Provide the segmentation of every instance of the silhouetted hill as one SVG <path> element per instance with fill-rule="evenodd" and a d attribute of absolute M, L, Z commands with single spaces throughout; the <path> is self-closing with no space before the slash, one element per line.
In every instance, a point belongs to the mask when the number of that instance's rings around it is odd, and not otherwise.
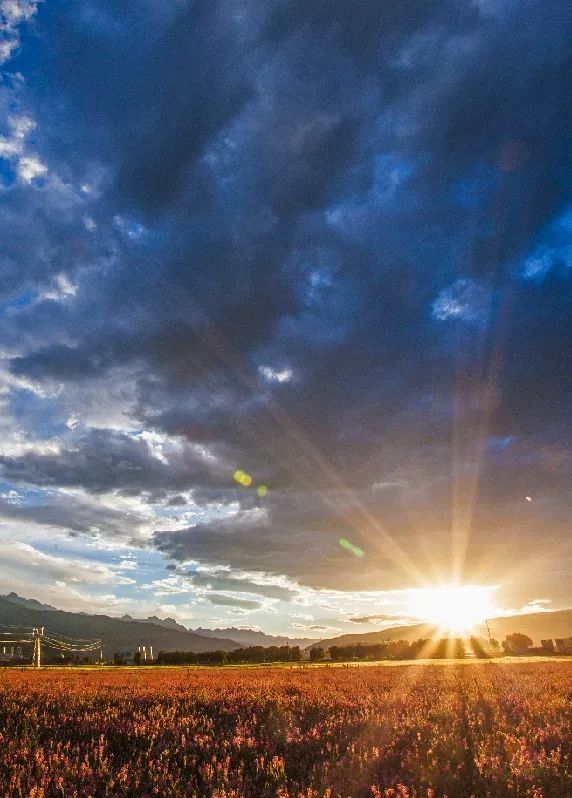
<path fill-rule="evenodd" d="M 190 630 L 172 618 L 167 618 L 163 619 L 156 616 L 150 616 L 145 619 L 141 619 L 133 618 L 129 615 L 125 615 L 120 618 L 120 620 L 136 623 L 151 623 L 169 629 L 185 632 L 193 631 L 195 630 Z"/>
<path fill-rule="evenodd" d="M 405 640 L 409 642 L 414 642 L 420 639 L 432 637 L 436 632 L 436 627 L 430 624 L 414 624 L 414 625 L 391 627 L 380 631 L 365 633 L 349 633 L 332 638 L 322 640 L 314 643 L 307 648 L 311 648 L 313 645 L 322 647 L 326 649 L 330 646 L 335 645 L 340 646 L 355 645 L 359 644 L 370 645 L 398 640 Z"/>
<path fill-rule="evenodd" d="M 74 613 L 57 610 L 33 609 L 0 597 L 0 625 L 17 625 L 29 627 L 45 627 L 49 632 L 74 638 L 102 638 L 104 642 L 104 657 L 111 658 L 116 651 L 127 652 L 136 652 L 139 645 L 153 646 L 155 655 L 160 651 L 187 651 L 198 652 L 218 650 L 230 651 L 237 648 L 237 643 L 229 639 L 203 637 L 193 632 L 168 628 L 149 622 L 129 621 L 102 615 L 91 615 L 83 613 Z"/>
<path fill-rule="evenodd" d="M 560 638 L 572 636 L 572 609 L 535 613 L 489 619 L 490 636 L 501 643 L 509 633 L 518 632 L 528 635 L 533 641 L 535 645 L 539 645 L 541 639 L 552 638 Z M 313 644 L 326 648 L 333 645 L 345 646 L 358 644 L 371 645 L 383 642 L 403 639 L 412 642 L 424 638 L 444 635 L 433 625 L 425 623 L 405 626 L 391 627 L 383 630 L 366 633 L 350 633 L 333 638 L 325 639 Z M 485 624 L 475 628 L 475 634 L 487 638 L 488 634 Z"/>
<path fill-rule="evenodd" d="M 311 638 L 289 638 L 285 636 L 276 636 L 249 629 L 242 629 L 234 627 L 213 629 L 203 628 L 192 629 L 184 626 L 172 618 L 160 618 L 156 616 L 150 616 L 145 619 L 136 619 L 124 614 L 121 619 L 137 623 L 152 623 L 169 629 L 173 629 L 185 632 L 194 632 L 202 637 L 224 639 L 230 639 L 236 643 L 236 647 L 247 646 L 280 646 L 289 645 L 304 648 L 316 641 Z"/>
<path fill-rule="evenodd" d="M 240 646 L 285 646 L 283 645 L 298 646 L 304 648 L 316 643 L 317 641 L 311 638 L 290 638 L 283 636 L 276 636 L 267 634 L 263 632 L 247 629 L 241 629 L 233 627 L 227 628 L 219 628 L 212 630 L 199 627 L 193 631 L 202 636 L 209 637 L 214 637 L 221 636 L 230 638 L 237 641 Z"/>
<path fill-rule="evenodd" d="M 58 609 L 50 605 L 44 604 L 34 599 L 26 598 L 19 596 L 16 592 L 11 592 L 5 595 L 0 595 L 0 598 L 3 598 L 11 602 L 31 609 L 53 611 Z"/>

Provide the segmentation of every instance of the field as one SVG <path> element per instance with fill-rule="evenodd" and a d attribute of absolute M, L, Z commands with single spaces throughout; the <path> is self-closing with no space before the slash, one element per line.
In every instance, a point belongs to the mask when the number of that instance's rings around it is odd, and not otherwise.
<path fill-rule="evenodd" d="M 367 798 L 446 798 L 493 797 L 567 798 L 572 795 L 571 751 L 572 665 L 568 662 L 506 664 L 434 665 L 305 668 L 45 670 L 39 672 L 9 669 L 0 671 L 0 797 L 5 798 L 98 798 L 102 796 L 209 796 L 213 798 Z"/>

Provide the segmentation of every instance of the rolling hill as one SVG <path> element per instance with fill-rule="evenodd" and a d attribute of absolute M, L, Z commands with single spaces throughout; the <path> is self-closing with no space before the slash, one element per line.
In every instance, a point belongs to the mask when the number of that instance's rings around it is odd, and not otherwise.
<path fill-rule="evenodd" d="M 543 638 L 560 638 L 572 636 L 572 608 L 558 611 L 535 613 L 489 619 L 490 636 L 500 642 L 510 633 L 518 632 L 528 635 L 537 646 Z M 325 639 L 313 644 L 326 648 L 333 645 L 371 645 L 383 642 L 398 640 L 406 640 L 410 642 L 423 638 L 442 636 L 436 626 L 425 623 L 405 626 L 391 627 L 383 630 L 365 633 L 350 633 L 333 638 Z M 488 634 L 484 625 L 475 629 L 475 634 L 486 638 Z"/>

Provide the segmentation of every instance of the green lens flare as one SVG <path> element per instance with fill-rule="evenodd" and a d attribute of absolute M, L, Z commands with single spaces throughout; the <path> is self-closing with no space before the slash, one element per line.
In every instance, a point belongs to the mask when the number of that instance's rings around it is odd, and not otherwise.
<path fill-rule="evenodd" d="M 339 539 L 339 544 L 341 548 L 348 551 L 357 557 L 361 558 L 365 556 L 365 552 L 359 547 L 352 543 L 347 539 L 343 537 Z"/>
<path fill-rule="evenodd" d="M 252 477 L 247 473 L 239 469 L 237 469 L 233 474 L 233 479 L 239 484 L 245 487 L 250 487 L 252 484 Z"/>

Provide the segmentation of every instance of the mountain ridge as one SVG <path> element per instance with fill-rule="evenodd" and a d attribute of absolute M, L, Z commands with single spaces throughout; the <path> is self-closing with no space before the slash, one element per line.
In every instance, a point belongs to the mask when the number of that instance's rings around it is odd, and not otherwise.
<path fill-rule="evenodd" d="M 572 636 L 572 609 L 567 609 L 498 617 L 489 619 L 488 624 L 491 637 L 501 642 L 509 633 L 518 632 L 528 635 L 533 641 L 534 645 L 539 645 L 541 640 L 548 638 L 554 639 Z M 427 623 L 389 627 L 383 630 L 361 633 L 348 633 L 332 638 L 323 639 L 308 647 L 318 646 L 325 648 L 335 645 L 370 645 L 393 640 L 405 640 L 412 642 L 419 639 L 436 636 L 444 636 L 435 625 Z M 476 627 L 474 633 L 479 636 L 488 638 L 487 626 L 483 624 Z"/>
<path fill-rule="evenodd" d="M 26 598 L 19 595 L 13 591 L 4 595 L 0 594 L 0 598 L 5 599 L 13 603 L 32 609 L 36 609 L 50 611 L 57 611 L 57 608 L 51 605 L 45 604 L 35 599 Z"/>
<path fill-rule="evenodd" d="M 243 629 L 235 627 L 220 627 L 213 629 L 200 627 L 196 628 L 186 627 L 171 617 L 161 618 L 155 615 L 149 616 L 145 619 L 135 618 L 129 615 L 124 615 L 119 619 L 139 623 L 153 623 L 166 628 L 194 632 L 202 637 L 231 639 L 236 642 L 237 647 L 262 645 L 263 646 L 280 646 L 289 645 L 304 648 L 316 642 L 316 638 L 295 638 L 282 635 L 273 635 L 260 631 L 249 629 Z"/>
<path fill-rule="evenodd" d="M 152 625 L 162 629 L 193 635 L 204 640 L 215 641 L 202 650 L 212 650 L 217 647 L 230 651 L 229 642 L 234 649 L 246 646 L 278 646 L 285 645 L 305 647 L 315 644 L 315 640 L 311 638 L 290 638 L 286 636 L 277 636 L 254 630 L 234 627 L 212 629 L 202 628 L 195 629 L 184 626 L 171 617 L 163 618 L 153 615 L 146 618 L 135 618 L 128 614 L 116 618 L 109 616 L 82 612 L 69 612 L 67 615 L 82 619 L 103 617 L 124 624 L 131 624 L 133 629 L 132 637 L 139 632 L 141 637 L 143 633 L 141 626 Z M 14 605 L 28 610 L 55 613 L 64 613 L 66 612 L 32 598 L 24 598 L 13 591 L 5 595 L 0 595 L 0 599 L 4 599 Z M 44 625 L 50 628 L 50 621 L 54 616 L 44 619 Z M 3 619 L 0 612 L 0 625 Z"/>
<path fill-rule="evenodd" d="M 224 633 L 243 646 L 254 646 L 258 645 L 269 646 L 285 646 L 283 645 L 298 646 L 305 648 L 315 644 L 318 639 L 310 638 L 292 638 L 287 636 L 277 635 L 272 635 L 264 632 L 248 629 L 241 629 L 234 627 L 229 627 L 217 628 L 212 630 L 200 627 L 197 627 L 194 631 L 202 636 L 211 637 Z"/>
<path fill-rule="evenodd" d="M 0 597 L 0 625 L 29 627 L 45 627 L 51 634 L 77 638 L 102 639 L 104 658 L 111 658 L 115 652 L 135 652 L 140 645 L 152 646 L 155 655 L 160 651 L 174 651 L 178 650 L 198 652 L 218 650 L 230 651 L 240 647 L 231 639 L 203 637 L 193 632 L 170 629 L 148 622 L 131 622 L 101 614 L 74 613 L 60 610 L 32 609 L 19 603 Z"/>

